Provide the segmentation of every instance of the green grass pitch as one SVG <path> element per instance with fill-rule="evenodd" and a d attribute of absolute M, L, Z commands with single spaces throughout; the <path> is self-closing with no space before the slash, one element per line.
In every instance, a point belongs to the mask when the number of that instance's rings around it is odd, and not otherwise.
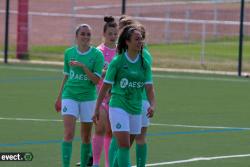
<path fill-rule="evenodd" d="M 148 163 L 152 166 L 191 167 L 209 167 L 213 166 L 226 167 L 247 167 L 250 163 L 250 140 L 249 136 L 250 128 L 250 114 L 249 110 L 250 106 L 250 80 L 246 78 L 241 78 L 230 76 L 209 75 L 159 72 L 154 72 L 154 79 L 157 101 L 157 109 L 148 132 Z M 34 65 L 6 65 L 0 64 L 0 99 L 1 103 L 0 122 L 1 131 L 0 142 L 0 152 L 32 152 L 34 156 L 33 161 L 27 162 L 6 162 L 0 161 L 0 167 L 52 167 L 61 166 L 60 154 L 60 145 L 63 135 L 63 126 L 60 114 L 55 112 L 54 107 L 54 102 L 57 95 L 62 77 L 62 67 Z M 80 153 L 79 124 L 77 126 L 73 149 L 72 166 L 79 161 Z M 133 146 L 131 150 L 131 156 L 132 164 L 135 165 L 135 150 Z M 206 161 L 199 157 L 207 157 Z"/>

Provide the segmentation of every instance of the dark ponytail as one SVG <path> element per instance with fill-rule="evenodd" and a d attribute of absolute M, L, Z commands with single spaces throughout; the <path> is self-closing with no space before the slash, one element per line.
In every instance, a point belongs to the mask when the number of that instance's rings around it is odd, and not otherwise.
<path fill-rule="evenodd" d="M 144 59 L 143 52 L 143 45 L 140 51 L 140 53 L 141 65 L 144 71 L 146 70 Z"/>
<path fill-rule="evenodd" d="M 126 41 L 131 39 L 132 33 L 137 30 L 139 31 L 136 26 L 132 25 L 127 25 L 129 26 L 124 27 L 120 33 L 119 36 L 118 40 L 117 49 L 118 54 L 122 54 L 123 53 L 128 49 L 128 45 L 127 47 Z"/>

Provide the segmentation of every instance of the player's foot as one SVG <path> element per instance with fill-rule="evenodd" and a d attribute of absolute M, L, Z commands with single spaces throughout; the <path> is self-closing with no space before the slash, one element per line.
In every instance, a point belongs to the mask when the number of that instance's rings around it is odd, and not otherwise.
<path fill-rule="evenodd" d="M 88 167 L 92 167 L 93 163 L 93 156 L 90 156 L 86 165 Z"/>
<path fill-rule="evenodd" d="M 93 157 L 92 156 L 90 157 L 89 158 L 86 166 L 88 167 L 92 167 L 93 163 Z M 77 165 L 75 166 L 80 166 L 82 164 L 79 162 L 75 164 Z"/>

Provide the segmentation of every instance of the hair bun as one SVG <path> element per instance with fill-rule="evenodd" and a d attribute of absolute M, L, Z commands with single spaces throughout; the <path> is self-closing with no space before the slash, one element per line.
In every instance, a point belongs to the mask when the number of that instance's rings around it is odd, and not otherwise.
<path fill-rule="evenodd" d="M 114 22 L 115 20 L 113 16 L 105 16 L 104 19 L 105 22 L 109 23 L 110 22 Z"/>

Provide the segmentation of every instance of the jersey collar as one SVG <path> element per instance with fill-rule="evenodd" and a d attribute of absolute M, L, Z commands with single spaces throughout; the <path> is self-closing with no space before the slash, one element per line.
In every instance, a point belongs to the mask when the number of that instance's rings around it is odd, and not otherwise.
<path fill-rule="evenodd" d="M 85 52 L 83 52 L 79 51 L 78 47 L 76 47 L 77 53 L 80 55 L 85 55 L 89 53 L 92 49 L 91 45 L 88 50 Z"/>
<path fill-rule="evenodd" d="M 117 49 L 115 48 L 110 48 L 103 43 L 103 47 L 106 49 L 110 50 L 111 51 L 115 51 Z"/>
<path fill-rule="evenodd" d="M 125 56 L 129 62 L 134 63 L 136 63 L 137 62 L 139 58 L 139 54 L 137 54 L 137 56 L 135 60 L 131 60 L 128 55 L 127 50 L 125 53 Z"/>

